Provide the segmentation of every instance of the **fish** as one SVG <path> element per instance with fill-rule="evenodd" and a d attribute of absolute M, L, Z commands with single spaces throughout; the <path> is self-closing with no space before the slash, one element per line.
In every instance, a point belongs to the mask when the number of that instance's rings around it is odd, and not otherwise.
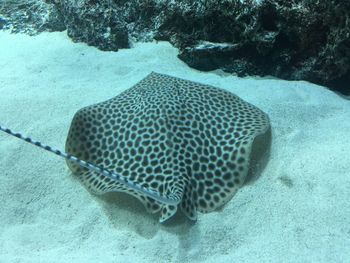
<path fill-rule="evenodd" d="M 106 101 L 85 107 L 77 111 L 72 120 L 65 145 L 65 152 L 53 148 L 1 126 L 0 130 L 53 153 L 65 159 L 68 166 L 74 175 L 78 177 L 84 186 L 94 194 L 101 195 L 111 192 L 125 192 L 135 197 L 143 203 L 149 213 L 160 213 L 159 221 L 162 223 L 173 217 L 179 207 L 185 216 L 193 221 L 197 221 L 197 212 L 206 213 L 214 211 L 225 205 L 245 182 L 252 165 L 257 162 L 255 151 L 266 153 L 271 142 L 271 127 L 268 115 L 257 107 L 245 101 L 234 94 L 223 89 L 163 74 L 152 72 L 136 84 L 118 95 Z"/>

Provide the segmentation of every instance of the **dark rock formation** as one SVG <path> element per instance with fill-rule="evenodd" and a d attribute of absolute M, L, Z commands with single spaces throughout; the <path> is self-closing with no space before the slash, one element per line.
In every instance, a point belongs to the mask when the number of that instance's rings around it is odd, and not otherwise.
<path fill-rule="evenodd" d="M 158 32 L 159 38 L 170 41 L 179 47 L 181 51 L 179 57 L 192 67 L 202 70 L 211 70 L 220 68 L 228 72 L 237 74 L 241 76 L 254 74 L 261 75 L 272 75 L 283 79 L 294 80 L 305 80 L 330 87 L 345 94 L 350 94 L 350 1 L 335 1 L 297 0 L 291 1 L 265 0 L 259 5 L 227 1 L 225 7 L 209 2 L 204 11 L 191 13 L 180 11 L 168 19 L 174 22 L 163 23 Z"/>
<path fill-rule="evenodd" d="M 180 49 L 180 58 L 192 67 L 202 70 L 210 70 L 219 69 L 242 76 L 249 75 L 270 75 L 289 80 L 306 80 L 338 90 L 346 94 L 350 92 L 346 89 L 350 80 L 350 2 L 339 0 L 322 1 L 314 0 L 264 0 L 259 4 L 252 0 L 241 1 L 237 0 L 204 0 L 200 1 L 184 0 L 179 1 L 163 0 L 103 0 L 95 1 L 83 0 L 79 1 L 61 0 L 60 7 L 70 36 L 77 41 L 83 41 L 105 50 L 116 50 L 122 47 L 128 47 L 130 40 L 167 40 Z"/>
<path fill-rule="evenodd" d="M 67 28 L 68 37 L 71 37 L 74 41 L 85 42 L 90 45 L 95 46 L 102 50 L 116 51 L 119 48 L 125 48 L 129 47 L 128 36 L 127 23 L 125 20 L 125 1 L 118 1 L 118 4 L 108 0 L 106 1 L 92 1 L 86 0 L 79 1 L 65 0 L 61 0 L 59 7 L 64 17 L 64 21 Z"/>
<path fill-rule="evenodd" d="M 340 0 L 321 1 L 317 0 L 261 0 L 259 4 L 252 0 L 177 0 L 46 0 L 48 6 L 56 5 L 56 12 L 50 11 L 62 22 L 52 24 L 61 25 L 63 20 L 69 36 L 75 41 L 82 41 L 104 50 L 116 50 L 128 47 L 132 41 L 167 40 L 180 49 L 180 58 L 192 67 L 202 70 L 210 70 L 219 69 L 242 76 L 249 75 L 270 75 L 289 80 L 305 80 L 330 87 L 345 94 L 350 94 L 350 1 Z M 4 15 L 0 5 L 0 28 L 15 24 L 17 20 L 26 20 L 19 16 Z M 31 13 L 32 18 L 38 17 L 36 11 Z M 33 19 L 28 18 L 29 24 Z"/>
<path fill-rule="evenodd" d="M 30 35 L 34 35 L 44 31 L 61 31 L 65 30 L 65 26 L 63 22 L 63 18 L 57 8 L 53 3 L 47 3 L 40 0 L 35 1 L 35 0 L 28 1 L 18 0 L 2 0 L 0 3 L 0 29 L 9 30 L 14 33 L 25 33 Z"/>

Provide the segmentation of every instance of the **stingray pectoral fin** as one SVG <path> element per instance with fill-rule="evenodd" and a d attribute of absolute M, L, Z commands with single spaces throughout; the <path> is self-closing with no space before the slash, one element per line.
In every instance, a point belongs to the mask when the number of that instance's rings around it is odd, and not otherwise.
<path fill-rule="evenodd" d="M 164 205 L 161 210 L 161 215 L 158 222 L 163 223 L 173 216 L 177 211 L 177 206 L 169 205 Z"/>
<path fill-rule="evenodd" d="M 197 211 L 195 199 L 197 195 L 194 191 L 194 190 L 190 184 L 187 184 L 185 190 L 182 200 L 181 205 L 181 210 L 186 216 L 188 218 L 193 221 L 196 221 L 197 219 Z"/>

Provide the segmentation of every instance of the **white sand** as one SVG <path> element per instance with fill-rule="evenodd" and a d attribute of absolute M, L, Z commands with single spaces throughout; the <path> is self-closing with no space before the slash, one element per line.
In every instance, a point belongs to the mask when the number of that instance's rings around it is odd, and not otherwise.
<path fill-rule="evenodd" d="M 207 73 L 201 73 L 189 68 L 176 57 L 178 51 L 166 43 L 137 44 L 133 49 L 116 52 L 103 52 L 83 44 L 72 43 L 64 33 L 52 33 L 31 37 L 0 32 L 0 124 L 58 148 L 63 149 L 72 116 L 79 108 L 114 97 L 140 80 L 152 71 L 164 73 L 221 87 L 231 91 L 259 107 L 269 114 L 273 128 L 273 142 L 270 161 L 260 178 L 252 184 L 246 186 L 220 211 L 208 214 L 200 214 L 196 224 L 191 224 L 180 215 L 167 225 L 158 224 L 158 216 L 148 214 L 139 202 L 126 195 L 114 194 L 99 198 L 88 193 L 70 173 L 63 160 L 24 142 L 0 132 L 0 262 L 227 262 L 350 262 L 350 102 L 322 87 L 303 82 L 291 82 L 269 79 L 244 79 Z"/>

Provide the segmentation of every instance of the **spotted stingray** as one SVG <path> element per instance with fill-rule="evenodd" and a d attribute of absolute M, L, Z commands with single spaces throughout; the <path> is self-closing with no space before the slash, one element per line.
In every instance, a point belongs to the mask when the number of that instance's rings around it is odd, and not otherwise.
<path fill-rule="evenodd" d="M 134 196 L 141 201 L 150 213 L 160 212 L 160 222 L 164 222 L 175 214 L 179 206 L 188 219 L 197 220 L 197 211 L 210 212 L 222 206 L 229 201 L 245 181 L 249 170 L 256 161 L 254 152 L 266 152 L 271 130 L 268 116 L 258 108 L 246 102 L 235 95 L 222 89 L 157 73 L 151 73 L 137 84 L 112 99 L 83 108 L 76 113 L 72 121 L 66 143 L 66 153 L 57 150 L 2 127 L 0 129 L 19 138 L 43 148 L 65 158 L 73 174 L 77 175 L 86 187 L 95 194 L 103 194 L 109 192 L 125 192 Z"/>

